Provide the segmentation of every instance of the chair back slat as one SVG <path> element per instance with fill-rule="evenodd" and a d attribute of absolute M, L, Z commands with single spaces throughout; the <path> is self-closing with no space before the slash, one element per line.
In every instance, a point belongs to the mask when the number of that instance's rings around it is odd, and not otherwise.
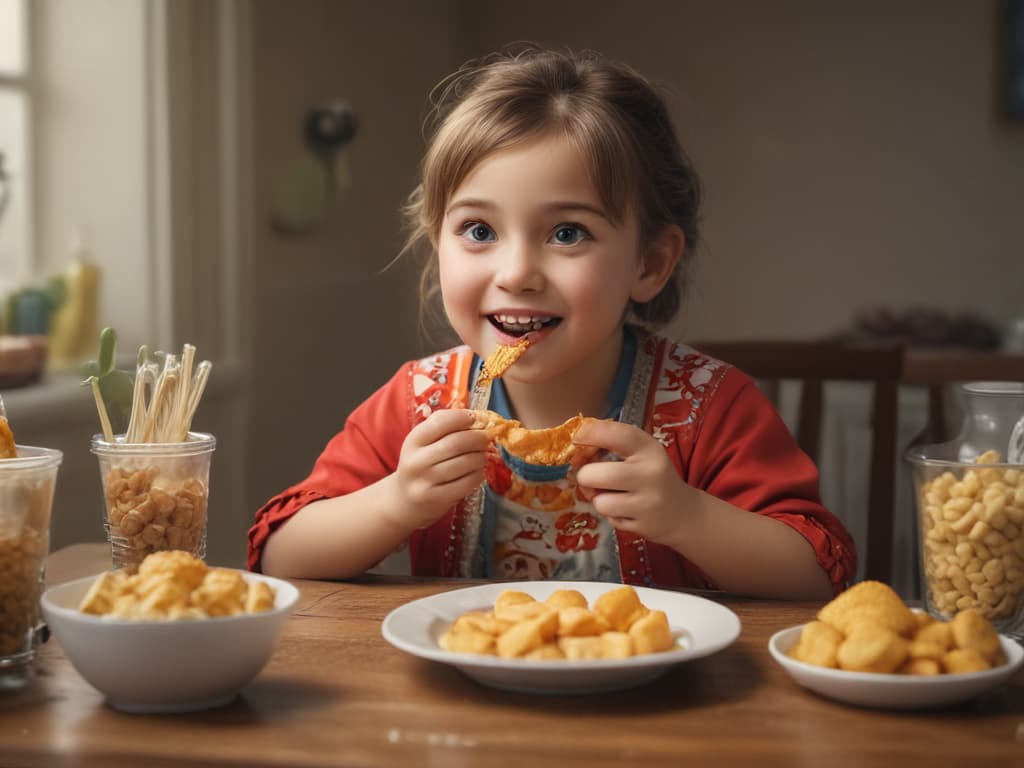
<path fill-rule="evenodd" d="M 836 341 L 746 340 L 693 342 L 692 346 L 703 353 L 730 363 L 762 383 L 767 392 L 778 392 L 779 381 L 794 380 L 801 382 L 798 421 L 793 432 L 801 449 L 817 463 L 819 458 L 825 398 L 825 384 L 830 381 L 855 381 L 871 383 L 871 439 L 866 543 L 861 554 L 865 564 L 865 577 L 889 583 L 892 575 L 899 384 L 904 370 L 904 348 L 901 344 L 857 345 Z M 777 395 L 772 399 L 777 408 L 779 404 Z"/>

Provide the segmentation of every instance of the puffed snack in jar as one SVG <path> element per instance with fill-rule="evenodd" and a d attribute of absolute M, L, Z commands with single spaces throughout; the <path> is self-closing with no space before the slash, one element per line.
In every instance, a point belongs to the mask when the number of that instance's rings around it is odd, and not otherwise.
<path fill-rule="evenodd" d="M 922 562 L 929 606 L 947 617 L 967 609 L 974 609 L 995 623 L 1010 619 L 1018 614 L 1024 583 L 1024 471 L 1014 466 L 986 466 L 999 463 L 1001 457 L 996 451 L 990 451 L 978 457 L 975 466 L 967 468 L 959 475 L 947 470 L 922 482 L 917 492 L 923 535 Z"/>

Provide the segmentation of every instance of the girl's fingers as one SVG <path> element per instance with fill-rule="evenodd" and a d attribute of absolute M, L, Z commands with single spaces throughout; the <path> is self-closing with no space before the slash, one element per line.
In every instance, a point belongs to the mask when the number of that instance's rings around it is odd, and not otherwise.
<path fill-rule="evenodd" d="M 637 495 L 612 491 L 601 491 L 596 494 L 591 502 L 598 514 L 609 519 L 633 520 L 643 515 L 642 500 L 637 499 Z"/>
<path fill-rule="evenodd" d="M 584 424 L 575 435 L 574 443 L 582 445 L 593 446 L 607 450 L 624 458 L 631 456 L 644 448 L 652 438 L 640 429 L 632 425 L 608 420 L 596 420 Z"/>
<path fill-rule="evenodd" d="M 435 482 L 439 485 L 455 481 L 465 476 L 483 471 L 486 463 L 485 455 L 481 452 L 456 455 L 433 466 L 432 473 Z"/>
<path fill-rule="evenodd" d="M 596 461 L 581 467 L 577 472 L 577 480 L 580 485 L 597 490 L 612 491 L 622 491 L 629 490 L 637 486 L 638 480 L 635 467 L 627 465 L 624 461 Z"/>
<path fill-rule="evenodd" d="M 478 430 L 472 430 L 474 419 L 472 412 L 468 410 L 455 409 L 457 410 L 442 410 L 436 411 L 411 431 L 409 435 L 419 445 L 429 445 L 438 441 L 447 435 L 463 431 L 472 431 L 481 434 Z"/>

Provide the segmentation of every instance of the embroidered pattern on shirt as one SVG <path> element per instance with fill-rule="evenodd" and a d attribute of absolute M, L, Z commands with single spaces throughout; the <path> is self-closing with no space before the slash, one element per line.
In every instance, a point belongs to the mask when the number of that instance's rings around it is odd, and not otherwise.
<path fill-rule="evenodd" d="M 693 431 L 703 415 L 703 405 L 716 389 L 728 364 L 700 353 L 685 344 L 669 343 L 666 348 L 654 395 L 655 410 L 652 420 L 652 436 L 668 449 L 677 439 L 676 431 L 686 433 L 688 438 L 692 438 Z"/>

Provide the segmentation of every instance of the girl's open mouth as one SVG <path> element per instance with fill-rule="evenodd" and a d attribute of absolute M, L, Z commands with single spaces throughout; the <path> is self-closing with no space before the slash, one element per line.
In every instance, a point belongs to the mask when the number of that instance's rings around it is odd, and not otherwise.
<path fill-rule="evenodd" d="M 488 320 L 496 329 L 505 334 L 518 337 L 530 332 L 555 327 L 560 323 L 562 318 L 545 315 L 520 315 L 496 314 L 488 316 Z"/>

